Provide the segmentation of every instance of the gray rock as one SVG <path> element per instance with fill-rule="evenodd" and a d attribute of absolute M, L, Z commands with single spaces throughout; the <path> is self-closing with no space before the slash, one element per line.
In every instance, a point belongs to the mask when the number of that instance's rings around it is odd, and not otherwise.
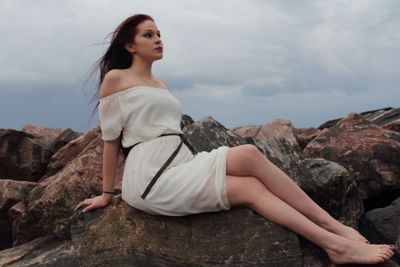
<path fill-rule="evenodd" d="M 0 251 L 0 267 L 31 267 L 35 266 L 48 267 L 65 267 L 78 266 L 77 256 L 74 248 L 72 245 L 71 241 L 60 241 L 50 236 L 43 237 L 40 237 L 22 245 Z"/>
<path fill-rule="evenodd" d="M 228 266 L 305 266 L 306 261 L 309 266 L 332 266 L 323 251 L 306 241 L 302 247 L 296 234 L 282 227 L 270 222 L 247 208 L 233 208 L 229 211 L 225 211 L 178 217 L 155 216 L 139 211 L 129 206 L 117 196 L 107 208 L 74 215 L 72 224 L 71 233 L 72 241 L 77 251 L 79 263 L 83 266 Z"/>
<path fill-rule="evenodd" d="M 360 225 L 361 229 L 370 240 L 374 242 L 383 243 L 389 243 L 394 244 L 399 237 L 400 239 L 400 196 L 388 206 L 384 208 L 380 208 L 371 210 L 364 214 L 364 215 L 361 219 Z"/>
<path fill-rule="evenodd" d="M 358 193 L 356 183 L 347 170 L 342 166 L 336 163 L 320 158 L 313 159 L 305 159 L 303 162 L 304 166 L 308 167 L 312 175 L 308 177 L 302 177 L 300 186 L 307 194 L 333 217 L 345 224 L 353 227 L 354 228 L 358 228 L 358 222 L 364 211 L 363 204 Z"/>

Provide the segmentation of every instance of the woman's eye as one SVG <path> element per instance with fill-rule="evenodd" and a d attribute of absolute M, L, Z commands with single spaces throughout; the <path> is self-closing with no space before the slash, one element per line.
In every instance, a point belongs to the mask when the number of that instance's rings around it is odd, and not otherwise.
<path fill-rule="evenodd" d="M 147 33 L 143 36 L 147 37 L 151 37 L 153 35 L 151 33 Z"/>

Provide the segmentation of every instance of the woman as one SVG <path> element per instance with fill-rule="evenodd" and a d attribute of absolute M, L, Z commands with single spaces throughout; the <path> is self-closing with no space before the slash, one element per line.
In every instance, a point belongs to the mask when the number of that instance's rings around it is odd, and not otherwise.
<path fill-rule="evenodd" d="M 128 18 L 118 26 L 112 37 L 111 45 L 100 61 L 99 104 L 100 125 L 104 142 L 103 165 L 103 194 L 83 201 L 76 206 L 75 210 L 84 207 L 83 212 L 106 206 L 113 197 L 116 165 L 120 146 L 125 149 L 132 146 L 126 155 L 122 186 L 122 198 L 132 206 L 152 214 L 177 216 L 210 211 L 226 210 L 233 206 L 247 206 L 269 220 L 284 226 L 303 236 L 323 248 L 333 263 L 355 263 L 372 264 L 385 261 L 394 254 L 394 247 L 390 245 L 372 245 L 356 230 L 342 224 L 333 218 L 315 203 L 283 172 L 273 164 L 254 145 L 244 145 L 233 147 L 222 146 L 209 152 L 194 153 L 181 134 L 180 123 L 182 114 L 180 103 L 168 90 L 168 86 L 164 80 L 154 77 L 151 70 L 153 62 L 163 57 L 163 44 L 160 38 L 160 33 L 153 19 L 147 15 L 139 14 Z"/>

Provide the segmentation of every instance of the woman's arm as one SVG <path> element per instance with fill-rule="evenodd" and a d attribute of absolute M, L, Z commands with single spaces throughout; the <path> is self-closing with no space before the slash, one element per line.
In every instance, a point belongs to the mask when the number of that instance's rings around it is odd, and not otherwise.
<path fill-rule="evenodd" d="M 114 192 L 114 188 L 116 171 L 118 161 L 119 151 L 119 144 L 121 136 L 116 139 L 111 141 L 104 141 L 103 158 L 103 191 Z M 81 207 L 85 207 L 81 210 L 84 212 L 94 209 L 107 206 L 113 198 L 113 194 L 101 193 L 103 194 L 89 199 L 86 199 L 78 204 L 75 208 L 75 211 Z"/>
<path fill-rule="evenodd" d="M 119 147 L 121 135 L 119 137 L 113 140 L 109 141 L 104 141 L 103 154 L 103 191 L 110 192 L 114 192 L 116 170 L 119 156 Z M 100 89 L 99 98 L 105 97 L 115 92 L 119 85 L 119 73 L 116 69 L 108 72 L 105 76 L 102 84 Z M 106 206 L 110 202 L 113 197 L 113 194 L 102 193 L 102 195 L 97 196 L 93 198 L 86 199 L 78 204 L 75 208 L 75 210 L 79 209 L 80 207 L 85 206 L 83 210 L 85 212 L 97 208 Z"/>
<path fill-rule="evenodd" d="M 104 141 L 103 158 L 103 191 L 114 192 L 114 188 L 115 182 L 116 171 L 119 155 L 119 150 L 121 134 L 117 139 L 110 141 Z M 110 194 L 103 193 L 103 196 L 107 198 L 107 199 L 111 199 L 113 196 Z"/>

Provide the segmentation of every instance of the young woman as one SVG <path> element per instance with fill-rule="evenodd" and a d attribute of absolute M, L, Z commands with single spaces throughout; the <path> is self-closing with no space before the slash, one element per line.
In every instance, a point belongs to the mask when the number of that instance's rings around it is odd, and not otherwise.
<path fill-rule="evenodd" d="M 152 64 L 163 57 L 163 46 L 160 33 L 153 19 L 149 15 L 138 14 L 128 18 L 119 25 L 113 34 L 110 46 L 99 62 L 100 80 L 98 89 L 100 125 L 104 142 L 103 165 L 103 194 L 83 201 L 76 206 L 75 210 L 84 207 L 83 212 L 106 206 L 113 197 L 116 166 L 120 147 L 127 151 L 122 184 L 122 198 L 131 206 L 152 214 L 178 216 L 196 213 L 226 210 L 233 206 L 247 206 L 269 220 L 284 226 L 303 236 L 323 248 L 333 263 L 353 263 L 372 264 L 385 261 L 394 254 L 394 246 L 371 244 L 356 230 L 342 224 L 333 218 L 308 197 L 288 176 L 272 163 L 254 146 L 249 144 L 233 147 L 222 146 L 209 152 L 195 153 L 184 139 L 180 126 L 182 114 L 180 102 L 169 92 L 167 82 L 152 75 Z"/>

